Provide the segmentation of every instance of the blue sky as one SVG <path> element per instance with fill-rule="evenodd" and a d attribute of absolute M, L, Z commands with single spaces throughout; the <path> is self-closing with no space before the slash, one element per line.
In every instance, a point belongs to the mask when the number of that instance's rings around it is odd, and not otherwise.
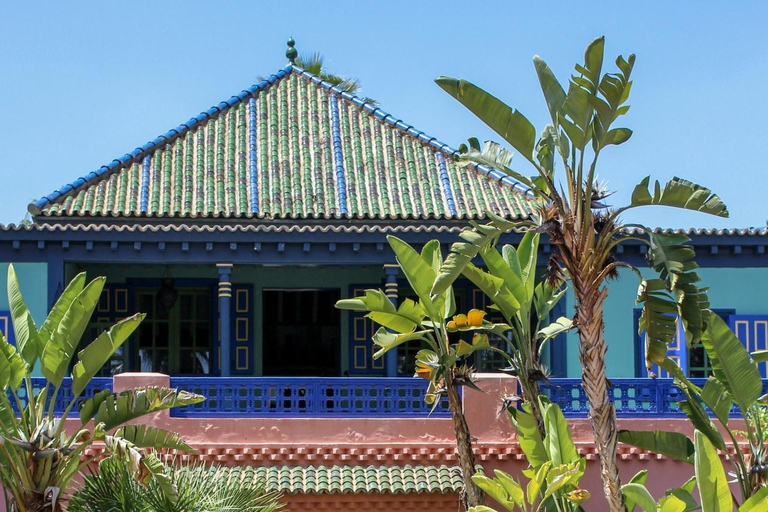
<path fill-rule="evenodd" d="M 383 109 L 455 147 L 468 137 L 496 138 L 486 127 L 433 83 L 435 76 L 446 75 L 470 79 L 522 111 L 541 130 L 548 116 L 530 59 L 539 53 L 564 83 L 589 40 L 605 34 L 608 62 L 620 53 L 637 53 L 631 109 L 624 124 L 635 131 L 631 141 L 601 156 L 600 174 L 617 193 L 614 204 L 623 204 L 635 184 L 648 174 L 662 180 L 678 175 L 710 187 L 722 197 L 732 212 L 729 220 L 663 209 L 648 209 L 627 219 L 665 227 L 733 227 L 766 226 L 765 136 L 759 127 L 768 116 L 765 90 L 768 73 L 766 17 L 768 8 L 764 2 L 546 2 L 426 2 L 389 0 L 385 2 L 235 2 L 189 1 L 133 2 L 5 2 L 0 8 L 0 100 L 4 119 L 0 126 L 0 223 L 18 222 L 25 216 L 27 203 L 122 155 L 284 66 L 285 39 L 293 35 L 300 51 L 321 51 L 327 58 L 329 70 L 361 79 L 365 94 L 378 100 Z M 519 170 L 527 170 L 519 157 Z"/>

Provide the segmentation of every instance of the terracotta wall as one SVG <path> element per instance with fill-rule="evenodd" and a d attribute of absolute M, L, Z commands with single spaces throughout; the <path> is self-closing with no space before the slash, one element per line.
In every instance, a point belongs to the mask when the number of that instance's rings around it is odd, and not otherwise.
<path fill-rule="evenodd" d="M 171 418 L 169 412 L 165 411 L 141 419 L 146 423 L 177 432 L 200 452 L 197 457 L 209 462 L 228 465 L 348 465 L 415 464 L 425 465 L 456 464 L 454 437 L 450 418 L 405 419 L 371 418 L 223 418 L 211 419 Z M 527 464 L 516 442 L 514 432 L 505 415 L 499 415 L 499 396 L 516 388 L 516 380 L 505 375 L 485 374 L 478 377 L 478 384 L 485 392 L 465 391 L 464 404 L 472 436 L 476 438 L 477 463 L 484 465 L 486 473 L 501 469 L 517 476 Z M 295 510 L 325 509 L 329 510 L 370 509 L 457 511 L 456 497 L 451 495 L 362 495 L 347 494 L 338 496 L 290 496 L 286 498 Z M 662 495 L 666 489 L 680 485 L 692 475 L 693 467 L 624 446 L 620 447 L 620 467 L 625 481 L 642 468 L 650 469 L 648 486 L 654 495 Z M 579 449 L 588 459 L 588 470 L 581 484 L 598 498 L 601 494 L 598 463 L 587 419 L 570 419 L 569 424 Z M 693 433 L 686 419 L 619 419 L 619 427 L 643 430 L 668 430 Z M 161 374 L 118 374 L 113 382 L 116 391 L 136 386 L 169 386 L 169 377 Z M 596 500 L 594 506 L 586 509 L 600 511 Z M 424 509 L 425 498 L 430 506 Z M 355 503 L 361 499 L 367 504 Z"/>

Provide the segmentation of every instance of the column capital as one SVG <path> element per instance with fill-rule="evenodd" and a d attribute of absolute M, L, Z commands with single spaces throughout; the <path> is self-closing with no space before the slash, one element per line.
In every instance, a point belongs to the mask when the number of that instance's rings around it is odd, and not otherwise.
<path fill-rule="evenodd" d="M 400 268 L 398 264 L 384 264 L 383 267 L 386 275 L 396 275 L 400 272 Z"/>

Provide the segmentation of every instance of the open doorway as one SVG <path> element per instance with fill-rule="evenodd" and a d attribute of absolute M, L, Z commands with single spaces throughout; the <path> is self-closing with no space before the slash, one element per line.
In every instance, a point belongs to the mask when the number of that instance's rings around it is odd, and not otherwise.
<path fill-rule="evenodd" d="M 263 295 L 263 374 L 271 376 L 339 376 L 341 347 L 340 314 L 334 305 L 340 298 L 339 289 L 265 289 Z"/>

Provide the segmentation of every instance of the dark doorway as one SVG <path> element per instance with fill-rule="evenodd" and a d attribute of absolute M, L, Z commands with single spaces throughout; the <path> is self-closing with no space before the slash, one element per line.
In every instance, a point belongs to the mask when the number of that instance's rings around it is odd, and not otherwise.
<path fill-rule="evenodd" d="M 273 289 L 264 291 L 263 300 L 263 374 L 273 376 L 340 376 L 340 313 L 334 306 L 340 297 L 339 289 L 325 290 L 295 290 Z"/>

